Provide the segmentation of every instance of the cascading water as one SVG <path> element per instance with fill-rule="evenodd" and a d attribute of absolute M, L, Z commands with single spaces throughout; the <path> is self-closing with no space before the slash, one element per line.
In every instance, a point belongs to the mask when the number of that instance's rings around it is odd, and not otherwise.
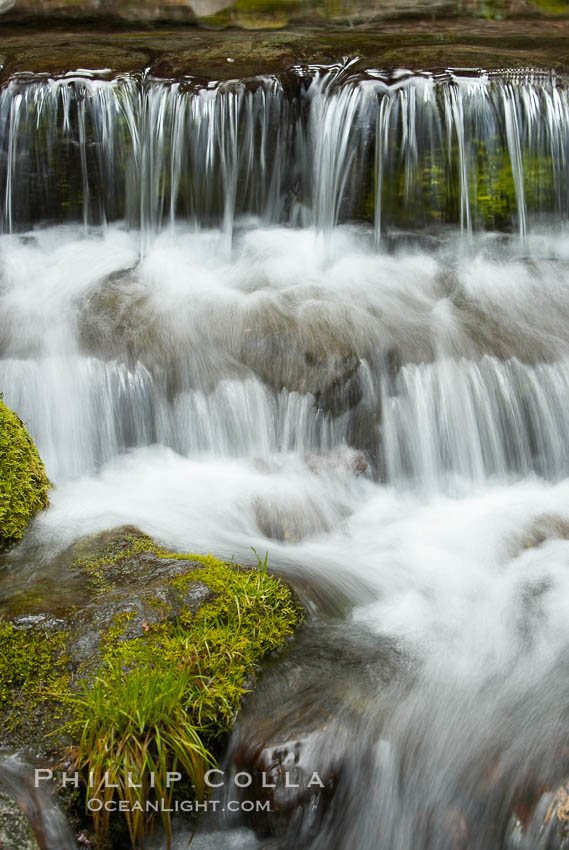
<path fill-rule="evenodd" d="M 119 77 L 108 81 L 70 74 L 57 80 L 19 75 L 3 88 L 0 100 L 1 184 L 5 189 L 1 221 L 4 232 L 18 232 L 38 222 L 82 220 L 85 228 L 122 218 L 148 235 L 187 221 L 192 227 L 220 226 L 230 235 L 237 216 L 256 216 L 266 223 L 300 223 L 328 231 L 340 221 L 374 219 L 378 236 L 389 227 L 458 223 L 466 233 L 481 227 L 511 227 L 523 237 L 532 219 L 550 213 L 567 217 L 569 100 L 564 81 L 544 72 L 504 75 L 446 73 L 438 75 L 380 74 L 350 75 L 350 65 L 330 70 L 300 69 L 282 77 L 230 82 L 202 88 L 193 80 L 174 83 L 148 78 Z"/>
<path fill-rule="evenodd" d="M 36 520 L 24 545 L 6 559 L 14 565 L 55 552 L 83 534 L 132 522 L 172 546 L 250 560 L 250 546 L 269 551 L 269 562 L 294 582 L 314 613 L 304 662 L 315 678 L 286 699 L 294 716 L 307 699 L 327 730 L 324 749 L 343 766 L 338 790 L 317 829 L 294 820 L 279 833 L 279 847 L 440 850 L 454 846 L 488 850 L 531 845 L 512 831 L 519 802 L 565 776 L 569 591 L 569 253 L 565 233 L 569 210 L 569 96 L 565 80 L 546 73 L 356 74 L 349 64 L 329 69 L 299 68 L 281 76 L 214 85 L 75 73 L 58 79 L 18 76 L 0 90 L 0 222 L 0 390 L 34 435 L 55 485 L 51 509 Z M 382 680 L 378 647 L 388 641 L 404 659 L 394 683 Z M 229 749 L 229 764 L 249 727 L 260 720 L 253 703 Z M 223 847 L 252 845 L 241 826 L 223 833 Z"/>

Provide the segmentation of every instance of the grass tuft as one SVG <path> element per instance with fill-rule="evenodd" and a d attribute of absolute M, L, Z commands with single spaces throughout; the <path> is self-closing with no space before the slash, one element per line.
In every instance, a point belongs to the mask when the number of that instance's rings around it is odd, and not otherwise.
<path fill-rule="evenodd" d="M 104 678 L 96 678 L 90 687 L 84 685 L 73 701 L 76 712 L 75 726 L 80 725 L 80 737 L 76 752 L 76 764 L 89 778 L 87 785 L 87 807 L 95 799 L 102 809 L 93 811 L 93 825 L 97 834 L 108 831 L 110 812 L 104 806 L 116 797 L 123 802 L 123 812 L 132 845 L 144 847 L 144 835 L 148 820 L 147 807 L 160 812 L 169 845 L 171 837 L 170 809 L 175 788 L 171 773 L 183 773 L 192 784 L 197 800 L 204 797 L 204 772 L 215 763 L 193 722 L 186 698 L 189 673 L 175 669 L 135 669 L 124 675 L 117 667 L 111 667 Z"/>

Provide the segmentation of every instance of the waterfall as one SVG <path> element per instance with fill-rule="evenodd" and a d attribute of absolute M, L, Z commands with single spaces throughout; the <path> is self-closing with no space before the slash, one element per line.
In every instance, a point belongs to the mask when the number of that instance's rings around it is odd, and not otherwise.
<path fill-rule="evenodd" d="M 486 357 L 479 362 L 442 360 L 433 365 L 405 366 L 398 377 L 396 394 L 384 399 L 384 439 L 387 479 L 395 482 L 410 478 L 432 487 L 438 487 L 449 473 L 454 473 L 480 484 L 492 476 L 505 478 L 510 474 L 524 476 L 533 471 L 553 481 L 569 475 L 569 417 L 565 403 L 569 389 L 569 363 L 527 366 L 514 359 L 504 362 Z"/>
<path fill-rule="evenodd" d="M 81 72 L 15 76 L 0 88 L 0 391 L 34 436 L 53 484 L 50 508 L 34 520 L 22 545 L 6 554 L 2 598 L 9 601 L 17 577 L 41 574 L 77 537 L 132 523 L 173 549 L 204 551 L 250 564 L 252 546 L 294 585 L 310 613 L 308 626 L 259 684 L 259 703 L 247 701 L 226 758 L 235 771 L 243 736 L 260 753 L 268 740 L 279 752 L 291 717 L 299 721 L 289 733 L 302 756 L 306 730 L 310 757 L 339 765 L 330 809 L 278 820 L 279 848 L 441 850 L 466 829 L 469 850 L 512 850 L 521 846 L 519 804 L 566 777 L 569 514 L 569 90 L 565 76 L 538 70 L 491 72 L 457 69 L 438 73 L 366 70 L 348 61 L 330 67 L 298 66 L 278 75 L 220 82 Z M 242 818 L 233 833 L 222 819 L 201 846 L 250 846 Z"/>
<path fill-rule="evenodd" d="M 0 184 L 5 189 L 1 225 L 4 232 L 18 232 L 37 223 L 81 221 L 86 229 L 120 219 L 150 235 L 184 220 L 194 227 L 222 226 L 229 240 L 238 217 L 254 216 L 272 224 L 301 222 L 328 231 L 339 222 L 375 219 L 376 230 L 456 223 L 467 233 L 474 229 L 510 228 L 522 235 L 546 214 L 567 218 L 568 97 L 564 79 L 543 72 L 500 76 L 484 74 L 393 75 L 351 73 L 350 65 L 339 70 L 299 69 L 281 77 L 221 83 L 204 88 L 189 78 L 184 83 L 122 76 L 107 80 L 71 75 L 55 79 L 18 76 L 4 86 L 0 95 Z"/>

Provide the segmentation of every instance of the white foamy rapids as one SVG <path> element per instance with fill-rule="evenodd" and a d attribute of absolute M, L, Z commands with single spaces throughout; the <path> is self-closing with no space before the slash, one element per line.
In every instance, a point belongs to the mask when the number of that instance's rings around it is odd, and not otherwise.
<path fill-rule="evenodd" d="M 277 452 L 330 452 L 348 445 L 365 453 L 377 476 L 393 483 L 443 489 L 457 477 L 481 483 L 489 477 L 522 477 L 532 472 L 554 480 L 568 472 L 569 416 L 565 402 L 569 378 L 568 267 L 563 240 L 536 241 L 531 262 L 515 255 L 500 260 L 491 241 L 477 257 L 453 253 L 453 241 L 428 254 L 419 250 L 379 256 L 372 251 L 365 231 L 338 229 L 332 247 L 311 232 L 276 229 L 245 229 L 238 237 L 230 263 L 220 249 L 224 234 L 213 232 L 160 237 L 140 263 L 136 255 L 137 236 L 115 227 L 100 237 L 84 237 L 74 229 L 53 229 L 0 239 L 0 383 L 6 399 L 28 424 L 56 482 L 92 470 L 129 448 L 159 442 L 188 457 L 201 454 L 268 459 Z"/>
<path fill-rule="evenodd" d="M 447 818 L 456 808 L 468 819 L 472 850 L 505 850 L 504 834 L 521 782 L 536 788 L 559 777 L 569 692 L 565 667 L 569 642 L 569 418 L 566 401 L 569 388 L 569 257 L 565 239 L 533 235 L 522 250 L 492 236 L 472 243 L 470 253 L 452 236 L 426 248 L 400 248 L 389 255 L 375 253 L 371 229 L 335 228 L 332 240 L 311 231 L 241 224 L 229 255 L 224 231 L 162 233 L 139 259 L 139 234 L 117 225 L 96 236 L 73 228 L 53 228 L 0 238 L 0 389 L 36 438 L 55 484 L 49 509 L 36 517 L 23 544 L 7 557 L 42 564 L 80 536 L 131 522 L 172 548 L 256 562 L 251 546 L 304 592 L 317 589 L 306 601 L 318 617 L 322 598 L 352 602 L 352 621 L 399 644 L 413 660 L 413 686 L 398 695 L 398 708 L 381 733 L 389 743 L 378 747 L 373 705 L 362 706 L 350 747 L 368 766 L 346 771 L 354 803 L 340 835 L 332 818 L 307 850 L 375 848 L 379 833 L 392 850 L 442 850 L 449 833 Z"/>
<path fill-rule="evenodd" d="M 464 491 L 460 498 L 439 495 L 428 499 L 353 477 L 347 464 L 307 466 L 297 455 L 281 455 L 270 467 L 239 459 L 186 459 L 169 449 L 150 447 L 137 449 L 107 465 L 98 475 L 78 479 L 54 490 L 50 510 L 36 519 L 33 532 L 59 548 L 89 530 L 97 531 L 132 522 L 179 549 L 209 550 L 214 539 L 216 552 L 251 562 L 251 545 L 260 551 L 269 547 L 273 566 L 281 565 L 293 575 L 307 570 L 357 599 L 357 588 L 373 587 L 378 600 L 359 615 L 388 633 L 423 647 L 445 648 L 445 665 L 453 661 L 468 676 L 475 661 L 480 671 L 513 665 L 526 640 L 536 653 L 551 661 L 568 639 L 569 591 L 566 558 L 569 553 L 568 481 L 552 486 L 536 478 L 511 486 L 495 485 Z M 292 541 L 266 540 L 259 527 L 259 511 L 275 504 L 279 516 L 298 522 L 309 516 L 320 532 Z"/>
<path fill-rule="evenodd" d="M 518 795 L 560 778 L 569 691 L 565 666 L 569 645 L 569 481 L 552 486 L 536 478 L 515 484 L 465 488 L 460 498 L 436 495 L 429 499 L 375 484 L 336 466 L 309 470 L 296 455 L 284 456 L 268 470 L 241 459 L 185 459 L 169 450 L 154 447 L 139 449 L 105 467 L 97 476 L 79 479 L 53 491 L 51 509 L 36 519 L 27 545 L 41 541 L 44 556 L 87 532 L 132 522 L 175 549 L 214 552 L 243 563 L 255 563 L 251 546 L 298 587 L 355 605 L 353 620 L 404 647 L 416 666 L 413 687 L 401 693 L 395 713 L 384 721 L 382 736 L 389 741 L 388 758 L 382 749 L 370 778 L 369 765 L 378 732 L 373 703 L 363 702 L 350 739 L 350 768 L 341 775 L 354 800 L 347 818 L 342 795 L 332 818 L 308 847 L 372 848 L 379 830 L 398 849 L 446 847 L 448 810 L 458 808 L 474 833 L 473 847 L 500 850 L 509 845 L 493 829 L 505 829 Z M 292 529 L 303 523 L 308 535 L 297 539 L 267 540 L 258 520 L 272 505 Z M 435 818 L 437 843 L 431 845 L 424 818 Z"/>

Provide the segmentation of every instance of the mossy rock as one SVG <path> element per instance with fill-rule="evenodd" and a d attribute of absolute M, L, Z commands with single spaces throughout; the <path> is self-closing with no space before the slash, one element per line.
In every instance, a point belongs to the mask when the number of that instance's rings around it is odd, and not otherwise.
<path fill-rule="evenodd" d="M 5 850 L 39 850 L 38 844 L 29 821 L 12 798 L 0 791 L 0 849 Z"/>
<path fill-rule="evenodd" d="M 18 416 L 5 405 L 0 396 L 0 548 L 14 541 L 21 539 L 30 519 L 48 505 L 48 492 L 50 485 L 44 466 L 36 447 L 26 428 Z"/>
<path fill-rule="evenodd" d="M 160 791 L 147 783 L 151 763 L 166 770 L 182 770 L 197 797 L 205 792 L 199 778 L 212 764 L 235 720 L 243 694 L 250 689 L 263 655 L 284 645 L 302 618 L 302 611 L 289 587 L 268 572 L 264 562 L 251 569 L 207 555 L 172 553 L 134 527 L 128 526 L 78 542 L 67 554 L 70 560 L 69 587 L 75 587 L 79 575 L 85 592 L 74 600 L 61 580 L 57 616 L 36 610 L 35 595 L 30 592 L 31 608 L 11 620 L 0 620 L 0 649 L 4 661 L 0 685 L 0 744 L 30 748 L 34 755 L 48 756 L 54 763 L 67 753 L 84 776 L 120 772 L 122 753 L 131 752 L 129 767 L 143 788 L 142 797 L 158 797 Z M 133 845 L 141 838 L 148 819 L 125 816 Z M 99 819 L 95 826 L 100 834 L 118 826 L 114 823 Z M 150 753 L 153 761 L 136 764 L 136 753 Z M 174 751 L 181 741 L 185 742 L 180 752 Z M 121 745 L 113 757 L 117 740 Z"/>

